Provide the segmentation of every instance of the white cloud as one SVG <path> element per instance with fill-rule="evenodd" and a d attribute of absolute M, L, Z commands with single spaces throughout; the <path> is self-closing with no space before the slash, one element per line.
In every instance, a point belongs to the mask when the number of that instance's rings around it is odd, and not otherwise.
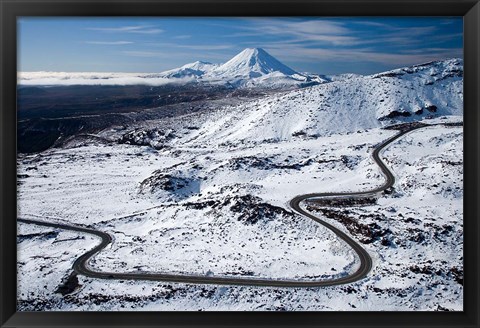
<path fill-rule="evenodd" d="M 153 43 L 149 42 L 151 43 L 147 43 L 147 45 L 155 47 L 165 47 L 182 49 L 201 50 L 225 50 L 235 48 L 236 46 L 232 44 L 205 44 L 201 45 L 195 44 L 185 44 L 171 43 L 159 42 Z"/>
<path fill-rule="evenodd" d="M 21 85 L 83 85 L 147 85 L 158 86 L 173 83 L 187 83 L 191 79 L 179 79 L 171 80 L 155 76 L 155 74 L 147 73 L 109 73 L 87 72 L 18 72 L 18 83 Z"/>
<path fill-rule="evenodd" d="M 140 57 L 165 57 L 168 55 L 166 54 L 161 52 L 143 51 L 123 51 L 122 53 L 129 56 Z"/>
<path fill-rule="evenodd" d="M 270 35 L 286 37 L 288 40 L 300 43 L 308 41 L 321 42 L 337 45 L 349 45 L 358 44 L 361 40 L 351 34 L 353 32 L 342 23 L 325 20 L 299 21 L 281 21 L 274 19 L 265 19 L 260 18 L 256 19 L 246 19 L 249 24 L 240 26 L 239 29 L 244 31 L 228 35 L 231 37 L 235 37 L 258 36 L 260 32 L 262 36 Z"/>
<path fill-rule="evenodd" d="M 157 34 L 165 32 L 163 31 L 165 30 L 157 29 L 146 29 L 142 30 L 138 30 L 130 32 L 132 33 L 145 34 Z"/>
<path fill-rule="evenodd" d="M 179 36 L 174 36 L 173 39 L 189 39 L 193 36 L 189 35 L 177 35 Z"/>
<path fill-rule="evenodd" d="M 372 21 L 332 21 L 327 19 L 321 20 L 293 21 L 291 20 L 281 21 L 274 19 L 249 18 L 245 20 L 246 24 L 238 26 L 239 32 L 228 35 L 227 37 L 239 37 L 258 36 L 260 30 L 262 36 L 267 36 L 282 37 L 282 42 L 301 44 L 307 43 L 313 46 L 318 46 L 332 45 L 338 47 L 353 47 L 376 44 L 381 45 L 388 44 L 398 46 L 411 46 L 419 44 L 425 41 L 421 37 L 437 38 L 436 34 L 437 26 L 419 26 L 399 27 L 394 25 Z M 378 32 L 375 37 L 371 37 L 368 32 L 364 31 L 363 36 L 354 25 L 363 25 L 376 27 Z"/>
<path fill-rule="evenodd" d="M 274 46 L 267 49 L 271 54 L 280 58 L 285 57 L 292 61 L 296 60 L 305 62 L 316 63 L 320 61 L 327 61 L 348 62 L 352 63 L 361 62 L 371 62 L 378 63 L 389 66 L 393 63 L 399 66 L 404 66 L 453 57 L 462 57 L 463 49 L 432 48 L 417 52 L 389 53 L 374 50 L 369 48 L 359 49 L 336 49 L 310 48 L 291 46 Z"/>
<path fill-rule="evenodd" d="M 111 27 L 93 27 L 87 28 L 88 30 L 104 32 L 110 32 L 117 33 L 121 32 L 126 33 L 149 34 L 156 34 L 164 32 L 162 29 L 155 28 L 154 26 L 148 25 L 135 25 L 137 26 L 133 26 Z"/>
<path fill-rule="evenodd" d="M 223 50 L 235 48 L 234 47 L 233 45 L 180 45 L 177 47 L 182 48 L 196 50 Z"/>
<path fill-rule="evenodd" d="M 128 41 L 86 41 L 84 42 L 88 44 L 101 45 L 122 45 L 131 44 L 134 42 Z"/>

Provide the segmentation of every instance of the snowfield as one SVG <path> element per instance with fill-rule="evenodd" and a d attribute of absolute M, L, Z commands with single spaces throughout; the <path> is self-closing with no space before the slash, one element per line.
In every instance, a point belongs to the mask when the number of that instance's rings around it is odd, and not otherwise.
<path fill-rule="evenodd" d="M 328 279 L 349 275 L 359 267 L 359 260 L 353 250 L 329 229 L 293 211 L 287 203 L 297 195 L 316 192 L 368 191 L 382 185 L 385 178 L 371 156 L 374 147 L 398 132 L 384 128 L 394 124 L 420 121 L 431 126 L 410 132 L 387 147 L 380 155 L 397 179 L 393 189 L 367 204 L 343 204 L 336 206 L 312 199 L 302 204 L 308 211 L 344 231 L 364 247 L 373 259 L 373 268 L 366 278 L 350 284 L 319 288 L 293 288 L 201 285 L 140 281 L 96 279 L 72 275 L 72 265 L 76 258 L 100 241 L 92 236 L 22 223 L 18 223 L 18 307 L 20 311 L 55 310 L 69 311 L 126 310 L 194 310 L 425 311 L 463 310 L 463 127 L 437 124 L 462 122 L 463 104 L 462 60 L 453 59 L 367 76 L 350 76 L 302 89 L 280 92 L 237 104 L 166 119 L 138 122 L 125 130 L 107 129 L 90 138 L 84 136 L 65 145 L 36 154 L 18 154 L 18 217 L 87 226 L 109 233 L 114 241 L 89 262 L 91 269 L 108 272 L 156 272 L 225 277 L 314 280 Z M 250 52 L 223 65 L 239 68 L 240 75 L 261 72 L 254 79 L 277 73 L 291 73 L 280 65 L 270 72 L 257 61 L 248 67 Z M 182 69 L 210 74 L 226 71 L 225 67 L 199 63 Z"/>
<path fill-rule="evenodd" d="M 233 108 L 228 108 L 218 113 L 218 119 L 202 127 L 196 135 L 198 142 L 230 142 L 261 142 L 291 140 L 341 133 L 353 132 L 366 129 L 385 126 L 399 121 L 410 122 L 442 115 L 463 115 L 463 80 L 457 70 L 463 71 L 463 65 L 460 60 L 454 59 L 431 64 L 431 70 L 424 66 L 416 68 L 416 73 L 387 73 L 370 76 L 354 77 L 346 81 L 332 82 L 273 96 Z"/>

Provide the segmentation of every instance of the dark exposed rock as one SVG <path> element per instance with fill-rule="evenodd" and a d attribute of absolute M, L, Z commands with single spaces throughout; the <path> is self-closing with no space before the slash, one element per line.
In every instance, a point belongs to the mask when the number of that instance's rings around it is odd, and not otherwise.
<path fill-rule="evenodd" d="M 395 110 L 391 112 L 385 117 L 391 118 L 400 117 L 407 117 L 411 116 L 411 113 L 409 112 L 403 111 L 399 111 Z"/>
<path fill-rule="evenodd" d="M 181 197 L 181 194 L 188 194 L 190 195 L 196 192 L 199 183 L 197 178 L 193 177 L 189 178 L 164 173 L 160 170 L 154 172 L 151 176 L 143 180 L 140 184 L 139 188 L 139 192 L 143 194 L 151 193 L 155 193 L 159 191 L 166 191 Z"/>
<path fill-rule="evenodd" d="M 384 194 L 389 195 L 390 195 L 395 193 L 395 189 L 392 185 L 391 187 L 389 187 L 384 190 L 383 191 Z"/>
<path fill-rule="evenodd" d="M 387 246 L 388 247 L 393 245 L 394 244 L 389 238 L 383 237 L 381 239 L 381 243 L 383 246 Z"/>
<path fill-rule="evenodd" d="M 159 149 L 163 148 L 165 143 L 175 138 L 176 136 L 173 131 L 163 131 L 155 129 L 150 129 L 146 130 L 142 129 L 136 129 L 138 130 L 131 131 L 122 135 L 118 142 L 119 144 L 125 144 L 143 146 L 150 146 L 154 148 Z"/>
<path fill-rule="evenodd" d="M 273 169 L 274 165 L 270 159 L 266 158 L 260 158 L 252 156 L 247 157 L 233 158 L 228 161 L 227 167 L 232 170 L 237 170 L 246 168 L 250 168 L 250 167 L 264 170 L 268 170 Z"/>
<path fill-rule="evenodd" d="M 420 244 L 425 241 L 426 238 L 424 233 L 419 231 L 413 232 L 416 230 L 411 229 L 407 229 L 408 233 L 409 232 L 408 236 L 408 240 L 415 242 Z"/>
<path fill-rule="evenodd" d="M 20 235 L 17 235 L 17 243 L 19 243 L 25 240 L 31 239 L 34 238 L 39 238 L 44 240 L 49 239 L 53 239 L 57 237 L 59 233 L 58 231 L 50 231 L 48 232 L 36 233 Z"/>
<path fill-rule="evenodd" d="M 324 208 L 318 208 L 310 206 L 306 206 L 308 211 L 319 211 L 328 218 L 333 219 L 343 224 L 351 234 L 359 238 L 360 242 L 365 244 L 369 244 L 379 240 L 382 237 L 390 235 L 392 232 L 388 229 L 383 229 L 376 223 L 364 224 L 359 222 L 351 217 L 351 212 L 348 210 L 336 210 Z M 360 218 L 361 220 L 367 217 L 365 215 L 361 215 Z"/>
<path fill-rule="evenodd" d="M 386 73 L 376 74 L 373 78 L 390 77 L 399 77 L 403 75 L 404 75 L 404 73 L 398 72 L 388 72 Z"/>
<path fill-rule="evenodd" d="M 59 293 L 63 295 L 64 296 L 70 294 L 80 287 L 81 286 L 79 283 L 77 275 L 74 271 L 68 277 L 68 278 L 63 281 L 56 290 L 55 293 Z"/>
<path fill-rule="evenodd" d="M 436 108 L 438 107 L 434 105 L 431 105 L 427 106 L 424 108 L 430 112 L 436 112 L 438 108 Z"/>
<path fill-rule="evenodd" d="M 175 177 L 168 174 L 162 175 L 153 175 L 141 182 L 140 188 L 143 192 L 147 189 L 153 192 L 157 190 L 173 191 L 185 187 L 188 183 L 188 181 L 184 179 Z"/>
<path fill-rule="evenodd" d="M 401 132 L 402 132 L 409 129 L 417 127 L 421 127 L 426 126 L 426 124 L 419 122 L 411 122 L 407 123 L 402 123 L 388 126 L 383 129 L 392 130 L 397 130 Z"/>
<path fill-rule="evenodd" d="M 463 126 L 463 122 L 449 122 L 447 123 L 443 123 L 444 126 L 449 127 L 456 127 Z"/>
<path fill-rule="evenodd" d="M 450 312 L 451 310 L 440 305 L 437 305 L 436 311 L 441 311 Z"/>
<path fill-rule="evenodd" d="M 300 170 L 302 167 L 307 166 L 313 163 L 313 159 L 309 159 L 301 163 L 285 164 L 279 164 L 275 163 L 269 158 L 264 158 L 252 156 L 244 157 L 234 158 L 230 159 L 227 164 L 221 167 L 227 167 L 231 170 L 247 169 L 251 168 L 255 168 L 261 170 L 284 169 L 291 169 Z"/>
<path fill-rule="evenodd" d="M 448 78 L 457 77 L 463 77 L 463 70 L 457 69 L 451 69 L 451 70 L 442 75 L 438 80 L 439 81 L 444 80 Z"/>
<path fill-rule="evenodd" d="M 191 203 L 181 204 L 187 208 L 191 209 L 200 210 L 206 208 L 213 208 L 217 207 L 220 203 L 219 201 L 211 200 L 207 200 L 209 201 Z"/>
<path fill-rule="evenodd" d="M 441 161 L 442 164 L 444 164 L 452 166 L 463 165 L 463 161 L 456 161 L 444 160 L 446 161 Z"/>
<path fill-rule="evenodd" d="M 225 272 L 224 275 L 231 276 L 229 275 L 236 276 L 253 276 L 254 274 L 254 272 L 252 271 L 244 270 L 243 268 L 239 268 L 238 271 L 232 272 Z"/>
<path fill-rule="evenodd" d="M 367 205 L 371 205 L 376 203 L 376 198 L 372 197 L 358 198 L 353 198 L 324 198 L 320 199 L 306 200 L 306 203 L 310 203 L 315 204 L 319 206 L 342 207 L 356 206 Z"/>
<path fill-rule="evenodd" d="M 215 289 L 210 289 L 202 288 L 200 294 L 201 297 L 208 298 L 208 299 L 212 298 L 212 297 L 215 293 Z"/>
<path fill-rule="evenodd" d="M 385 121 L 389 119 L 392 119 L 400 117 L 409 117 L 413 115 L 410 112 L 406 111 L 401 111 L 393 110 L 393 111 L 389 113 L 390 114 L 378 118 L 379 121 Z"/>
<path fill-rule="evenodd" d="M 238 220 L 247 224 L 254 224 L 260 221 L 264 222 L 273 219 L 278 215 L 291 216 L 293 215 L 284 209 L 267 203 L 261 202 L 261 198 L 250 195 L 246 195 L 242 196 L 238 196 L 232 197 L 227 201 L 233 204 L 230 208 L 231 211 L 235 213 L 240 213 Z"/>
<path fill-rule="evenodd" d="M 345 286 L 347 287 L 343 287 L 342 290 L 349 294 L 356 293 L 359 291 L 354 288 L 350 286 Z"/>
<path fill-rule="evenodd" d="M 463 286 L 464 277 L 463 268 L 453 267 L 449 270 L 448 274 L 452 276 L 456 282 Z"/>
<path fill-rule="evenodd" d="M 411 265 L 408 269 L 414 273 L 419 274 L 433 275 L 432 274 L 436 273 L 436 270 L 430 265 L 418 266 L 420 265 Z"/>
<path fill-rule="evenodd" d="M 464 275 L 462 268 L 454 267 L 447 269 L 442 268 L 440 269 L 429 263 L 430 264 L 419 264 L 411 265 L 409 268 L 410 271 L 416 274 L 432 275 L 441 276 L 445 276 L 453 278 L 458 284 L 463 285 Z"/>
<path fill-rule="evenodd" d="M 292 135 L 294 137 L 305 136 L 306 134 L 306 132 L 304 131 L 296 131 L 298 132 L 293 132 Z"/>
<path fill-rule="evenodd" d="M 348 168 L 352 170 L 353 169 L 358 165 L 362 157 L 360 156 L 352 156 L 342 155 L 340 158 L 343 164 Z"/>

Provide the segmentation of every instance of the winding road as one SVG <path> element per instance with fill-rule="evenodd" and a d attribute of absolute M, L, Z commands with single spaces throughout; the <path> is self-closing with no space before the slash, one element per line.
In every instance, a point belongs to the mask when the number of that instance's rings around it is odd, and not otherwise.
<path fill-rule="evenodd" d="M 348 244 L 356 253 L 360 260 L 360 267 L 353 273 L 346 276 L 321 281 L 295 280 L 251 278 L 224 277 L 168 274 L 164 273 L 132 272 L 121 273 L 96 271 L 91 268 L 88 263 L 91 258 L 109 245 L 112 241 L 112 237 L 105 232 L 89 228 L 57 223 L 51 223 L 29 219 L 17 218 L 18 222 L 67 230 L 94 235 L 101 239 L 101 243 L 78 258 L 73 265 L 73 270 L 78 274 L 93 278 L 127 280 L 144 280 L 170 282 L 202 284 L 231 285 L 265 286 L 282 287 L 324 287 L 351 283 L 364 278 L 372 268 L 372 259 L 366 250 L 343 231 L 304 210 L 300 205 L 302 201 L 313 198 L 327 197 L 331 199 L 335 197 L 347 198 L 361 198 L 378 194 L 393 186 L 395 182 L 395 177 L 378 155 L 384 148 L 407 133 L 414 130 L 435 125 L 460 125 L 458 124 L 434 124 L 430 125 L 418 124 L 401 129 L 399 133 L 377 145 L 372 154 L 373 159 L 379 166 L 386 179 L 383 185 L 372 190 L 359 192 L 323 193 L 314 193 L 297 196 L 290 201 L 290 206 L 294 211 L 315 221 L 333 231 L 337 236 Z"/>

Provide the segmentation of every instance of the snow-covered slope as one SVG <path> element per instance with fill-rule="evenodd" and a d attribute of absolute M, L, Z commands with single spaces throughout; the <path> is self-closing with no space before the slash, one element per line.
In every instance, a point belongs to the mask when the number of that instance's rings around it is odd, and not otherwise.
<path fill-rule="evenodd" d="M 288 201 L 295 195 L 312 192 L 357 191 L 373 189 L 385 180 L 370 156 L 373 146 L 395 134 L 393 130 L 375 129 L 358 133 L 271 144 L 223 146 L 216 148 L 186 147 L 181 143 L 159 150 L 146 146 L 95 142 L 68 149 L 52 149 L 41 154 L 20 155 L 19 160 L 19 217 L 94 227 L 113 236 L 113 243 L 90 262 L 92 269 L 122 272 L 158 272 L 251 278 L 294 279 L 316 280 L 342 275 L 355 269 L 358 264 L 351 249 L 337 239 L 328 229 L 307 218 L 296 215 L 288 209 Z M 204 285 L 89 278 L 81 275 L 69 281 L 73 261 L 99 241 L 87 235 L 18 223 L 18 311 L 115 310 L 185 310 L 412 311 L 461 311 L 463 305 L 462 127 L 433 126 L 409 133 L 384 150 L 382 158 L 397 177 L 394 194 L 382 195 L 374 205 L 337 207 L 308 205 L 308 210 L 350 235 L 364 247 L 373 258 L 373 268 L 366 278 L 354 283 L 326 288 L 276 288 Z M 188 131 L 189 123 L 183 118 L 177 118 L 177 127 L 172 121 L 154 122 L 156 127 L 174 128 L 179 136 Z M 140 187 L 146 182 L 152 182 L 150 191 Z M 62 285 L 70 288 L 66 295 L 61 294 Z M 189 183 L 190 193 L 179 183 Z M 426 120 L 435 124 L 444 120 Z"/>
<path fill-rule="evenodd" d="M 165 78 L 175 78 L 196 77 L 200 77 L 218 66 L 217 64 L 213 64 L 208 62 L 196 61 L 197 62 L 190 63 L 182 66 L 182 67 L 162 72 L 159 75 Z"/>
<path fill-rule="evenodd" d="M 308 76 L 299 73 L 279 61 L 264 50 L 260 48 L 247 48 L 225 63 L 214 69 L 204 77 L 208 79 L 228 81 L 231 85 L 236 86 L 250 87 L 259 86 L 275 88 L 293 86 L 300 86 L 305 83 L 311 81 Z"/>
<path fill-rule="evenodd" d="M 184 65 L 183 68 L 188 68 L 204 72 L 208 72 L 215 68 L 219 66 L 218 64 L 214 64 L 209 62 L 199 61 L 195 61 L 195 62 Z"/>
<path fill-rule="evenodd" d="M 249 142 L 276 141 L 313 137 L 335 133 L 348 133 L 387 125 L 397 122 L 413 121 L 445 115 L 463 115 L 463 61 L 459 59 L 450 59 L 367 76 L 353 76 L 346 80 L 336 81 L 285 93 L 280 93 L 241 105 L 227 108 L 217 114 L 217 118 L 206 123 L 198 131 L 194 141 L 203 142 L 236 142 L 240 140 Z"/>
<path fill-rule="evenodd" d="M 212 73 L 216 76 L 223 76 L 227 78 L 236 77 L 253 78 L 269 74 L 274 72 L 278 72 L 284 75 L 293 75 L 298 74 L 297 72 L 283 64 L 269 54 L 264 50 L 260 48 L 247 48 L 225 63 L 217 68 Z"/>

